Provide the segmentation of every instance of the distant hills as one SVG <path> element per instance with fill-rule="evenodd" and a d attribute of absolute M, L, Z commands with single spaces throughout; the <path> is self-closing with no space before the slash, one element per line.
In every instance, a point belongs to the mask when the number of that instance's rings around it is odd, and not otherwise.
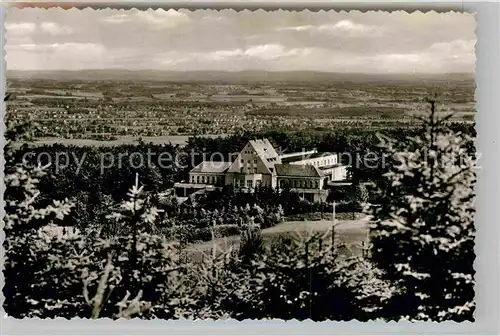
<path fill-rule="evenodd" d="M 70 81 L 79 80 L 84 81 L 101 80 L 124 81 L 160 81 L 183 82 L 223 82 L 232 83 L 265 82 L 285 82 L 289 83 L 296 82 L 354 82 L 409 82 L 414 81 L 437 82 L 464 81 L 474 81 L 474 73 L 426 74 L 376 74 L 320 72 L 310 71 L 290 71 L 286 72 L 262 71 L 244 71 L 236 72 L 214 71 L 172 71 L 150 70 L 94 69 L 96 70 L 80 70 L 76 71 L 62 70 L 33 71 L 7 70 L 7 79 L 44 79 L 62 81 Z"/>

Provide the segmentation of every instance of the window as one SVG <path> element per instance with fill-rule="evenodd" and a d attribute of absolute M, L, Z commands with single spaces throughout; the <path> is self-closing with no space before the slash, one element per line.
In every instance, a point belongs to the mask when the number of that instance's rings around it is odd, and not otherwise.
<path fill-rule="evenodd" d="M 195 183 L 195 177 L 193 176 L 191 176 L 191 183 Z"/>
<path fill-rule="evenodd" d="M 284 188 L 285 185 L 284 180 L 280 180 L 280 187 L 283 188 Z"/>
<path fill-rule="evenodd" d="M 247 187 L 249 188 L 253 188 L 253 181 L 251 180 L 247 180 Z"/>
<path fill-rule="evenodd" d="M 315 181 L 315 188 L 319 188 L 319 181 Z"/>
<path fill-rule="evenodd" d="M 250 164 L 251 162 L 251 160 L 248 160 L 247 163 Z"/>
<path fill-rule="evenodd" d="M 254 164 L 257 164 L 257 159 L 254 159 Z"/>
<path fill-rule="evenodd" d="M 244 164 L 244 160 L 242 158 L 241 160 L 241 164 Z"/>
<path fill-rule="evenodd" d="M 196 176 L 196 183 L 198 183 L 199 185 L 200 181 L 200 176 Z"/>
<path fill-rule="evenodd" d="M 255 175 L 257 172 L 257 168 L 254 168 L 253 171 Z"/>

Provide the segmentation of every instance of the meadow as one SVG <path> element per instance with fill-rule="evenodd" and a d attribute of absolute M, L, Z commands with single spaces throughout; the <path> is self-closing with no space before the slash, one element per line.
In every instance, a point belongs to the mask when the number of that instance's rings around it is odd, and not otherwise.
<path fill-rule="evenodd" d="M 261 231 L 264 243 L 272 248 L 273 245 L 282 244 L 288 239 L 297 240 L 319 234 L 325 247 L 334 245 L 340 255 L 345 258 L 354 257 L 363 257 L 363 251 L 367 248 L 369 231 L 369 222 L 367 218 L 355 220 L 338 220 L 334 222 L 331 220 L 321 220 L 287 221 Z M 187 248 L 189 258 L 195 260 L 202 261 L 207 254 L 210 254 L 215 247 L 219 254 L 230 249 L 237 250 L 241 247 L 241 236 L 230 236 L 226 237 L 218 238 L 209 242 L 193 244 Z M 332 237 L 332 229 L 334 233 Z"/>

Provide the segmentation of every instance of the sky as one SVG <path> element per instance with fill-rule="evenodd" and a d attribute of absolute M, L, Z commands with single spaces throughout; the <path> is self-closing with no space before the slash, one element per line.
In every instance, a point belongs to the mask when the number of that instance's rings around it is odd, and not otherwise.
<path fill-rule="evenodd" d="M 330 72 L 383 73 L 430 73 L 475 72 L 475 20 L 473 14 L 461 13 L 381 12 L 336 12 L 332 11 L 310 12 L 262 11 L 198 10 L 193 12 L 186 10 L 99 10 L 10 8 L 6 20 L 6 60 L 8 70 L 65 70 L 98 69 L 218 70 L 229 71 L 256 70 L 279 71 L 309 70 Z"/>

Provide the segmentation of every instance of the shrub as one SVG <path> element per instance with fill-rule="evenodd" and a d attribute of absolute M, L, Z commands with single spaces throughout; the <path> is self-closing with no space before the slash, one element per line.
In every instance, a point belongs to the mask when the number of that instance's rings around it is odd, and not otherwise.
<path fill-rule="evenodd" d="M 388 282 L 381 279 L 381 271 L 375 268 L 369 261 L 362 259 L 341 260 L 337 258 L 335 251 L 320 242 L 322 237 L 316 236 L 306 237 L 304 241 L 287 240 L 291 244 L 262 248 L 257 235 L 244 241 L 238 258 L 228 250 L 224 253 L 215 253 L 201 265 L 195 267 L 191 273 L 193 286 L 191 297 L 196 298 L 189 310 L 195 313 L 194 318 L 211 318 L 262 319 L 277 318 L 281 319 L 348 320 L 355 318 L 365 320 L 379 316 L 384 303 L 392 297 L 394 289 Z M 189 316 L 189 312 L 185 310 L 183 316 Z M 253 253 L 258 250 L 262 252 Z"/>

